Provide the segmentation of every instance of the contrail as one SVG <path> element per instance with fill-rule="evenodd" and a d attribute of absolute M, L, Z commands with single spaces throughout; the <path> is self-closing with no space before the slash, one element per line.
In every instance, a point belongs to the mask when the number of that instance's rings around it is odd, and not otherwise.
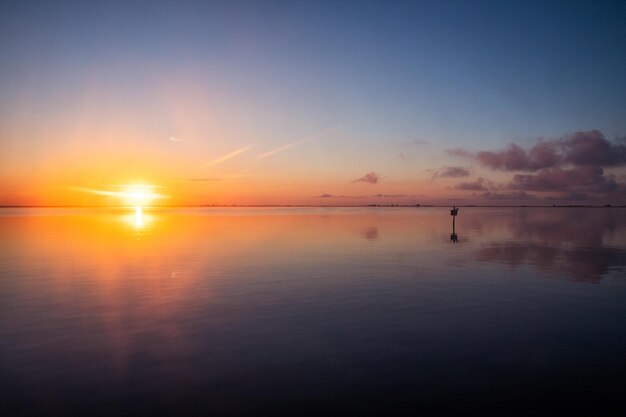
<path fill-rule="evenodd" d="M 307 141 L 311 139 L 305 138 L 282 146 L 269 151 L 264 153 L 257 156 L 257 159 L 262 159 L 273 155 L 291 148 L 299 144 Z"/>
<path fill-rule="evenodd" d="M 256 157 L 258 159 L 262 159 L 266 158 L 275 154 L 289 149 L 299 144 L 306 142 L 315 138 L 343 128 L 347 125 L 342 125 L 336 127 L 319 132 L 305 137 L 296 141 L 287 144 L 269 151 L 261 154 Z"/>
<path fill-rule="evenodd" d="M 248 150 L 254 146 L 255 145 L 249 145 L 222 156 L 204 165 L 206 166 L 210 166 L 218 164 L 230 159 Z"/>

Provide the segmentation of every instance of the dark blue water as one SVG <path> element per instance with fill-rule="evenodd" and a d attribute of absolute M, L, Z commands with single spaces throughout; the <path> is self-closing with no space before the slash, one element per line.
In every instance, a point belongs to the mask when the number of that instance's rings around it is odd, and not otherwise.
<path fill-rule="evenodd" d="M 449 210 L 432 208 L 365 209 L 199 209 L 143 210 L 140 217 L 132 210 L 62 209 L 1 209 L 0 214 L 0 415 L 140 415 L 144 414 L 277 415 L 394 415 L 407 410 L 424 415 L 463 415 L 478 412 L 537 415 L 568 411 L 575 415 L 599 415 L 608 410 L 626 411 L 626 209 L 461 208 L 456 224 L 457 243 L 453 242 Z"/>

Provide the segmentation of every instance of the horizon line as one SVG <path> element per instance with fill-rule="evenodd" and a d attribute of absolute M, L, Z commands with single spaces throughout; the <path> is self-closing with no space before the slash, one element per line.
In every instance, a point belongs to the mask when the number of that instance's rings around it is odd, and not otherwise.
<path fill-rule="evenodd" d="M 291 207 L 298 208 L 363 208 L 415 208 L 426 207 L 441 208 L 454 206 L 458 207 L 473 208 L 496 208 L 500 207 L 507 208 L 515 207 L 520 208 L 626 208 L 626 205 L 614 205 L 609 203 L 597 205 L 573 204 L 560 205 L 556 204 L 546 205 L 527 205 L 523 204 L 491 205 L 463 204 L 465 205 L 453 204 L 381 204 L 369 203 L 371 204 L 351 205 L 326 205 L 304 204 L 207 204 L 185 205 L 150 205 L 140 206 L 143 208 L 233 208 L 237 207 L 246 208 L 272 207 L 279 208 L 287 208 Z M 122 205 L 116 206 L 94 205 L 0 205 L 0 208 L 117 208 L 133 208 L 138 205 Z"/>

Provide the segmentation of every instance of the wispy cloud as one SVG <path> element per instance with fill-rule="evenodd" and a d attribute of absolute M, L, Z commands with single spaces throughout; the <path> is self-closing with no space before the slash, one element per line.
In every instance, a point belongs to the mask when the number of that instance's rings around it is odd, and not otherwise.
<path fill-rule="evenodd" d="M 204 165 L 206 166 L 210 166 L 219 164 L 236 156 L 252 148 L 255 145 L 249 145 L 244 147 L 243 147 L 213 160 L 206 164 Z"/>
<path fill-rule="evenodd" d="M 368 196 L 360 195 L 353 196 L 347 195 L 335 195 L 327 193 L 326 193 L 316 196 L 318 198 L 328 198 L 347 199 L 362 199 L 367 197 Z"/>
<path fill-rule="evenodd" d="M 253 174 L 235 174 L 233 175 L 226 175 L 218 177 L 205 177 L 187 178 L 179 180 L 180 181 L 203 182 L 207 182 L 222 181 L 227 180 L 244 178 L 256 176 Z"/>
<path fill-rule="evenodd" d="M 174 136 L 170 136 L 169 139 L 172 142 L 181 142 L 183 139 L 179 137 Z"/>
<path fill-rule="evenodd" d="M 485 192 L 479 195 L 480 198 L 490 200 L 531 200 L 539 198 L 537 196 L 523 192 L 506 192 L 502 193 L 494 192 Z"/>
<path fill-rule="evenodd" d="M 459 190 L 474 191 L 486 191 L 490 188 L 494 187 L 493 183 L 479 176 L 476 181 L 470 182 L 464 182 L 457 184 L 454 188 Z"/>
<path fill-rule="evenodd" d="M 326 193 L 316 196 L 318 198 L 325 198 L 352 199 L 375 198 L 402 198 L 411 197 L 411 195 L 403 194 L 374 194 L 369 196 L 367 195 L 337 195 Z"/>
<path fill-rule="evenodd" d="M 337 131 L 346 127 L 346 125 L 341 125 L 312 134 L 300 139 L 271 150 L 261 154 L 256 157 L 258 159 L 263 159 L 278 153 L 282 152 L 291 148 L 298 145 L 332 132 Z"/>
<path fill-rule="evenodd" d="M 307 141 L 311 140 L 311 138 L 305 138 L 294 142 L 289 143 L 280 147 L 273 149 L 267 152 L 261 154 L 256 157 L 258 159 L 263 159 L 273 155 L 277 153 L 282 152 Z"/>
<path fill-rule="evenodd" d="M 448 166 L 434 171 L 433 178 L 438 178 L 440 177 L 445 178 L 449 178 L 466 177 L 470 175 L 469 169 L 459 166 Z"/>
<path fill-rule="evenodd" d="M 375 194 L 371 196 L 373 197 L 382 198 L 402 198 L 409 197 L 409 195 L 403 194 Z"/>

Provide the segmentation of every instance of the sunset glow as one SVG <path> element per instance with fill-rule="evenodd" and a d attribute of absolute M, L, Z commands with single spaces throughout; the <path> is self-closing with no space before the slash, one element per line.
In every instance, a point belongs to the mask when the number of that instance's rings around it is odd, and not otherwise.
<path fill-rule="evenodd" d="M 544 416 L 572 409 L 585 416 L 626 415 L 626 150 L 626 1 L 298 0 L 263 1 L 183 0 L 23 0 L 2 2 L 0 15 L 0 416 L 354 416 L 514 414 Z"/>
<path fill-rule="evenodd" d="M 141 184 L 130 184 L 132 185 L 115 186 L 110 190 L 79 187 L 72 188 L 73 191 L 95 195 L 109 198 L 114 198 L 117 202 L 117 204 L 113 203 L 113 205 L 120 205 L 138 206 L 142 207 L 151 205 L 158 200 L 170 198 L 169 196 L 157 193 L 153 190 L 158 187 L 154 186 Z"/>
<path fill-rule="evenodd" d="M 157 194 L 153 190 L 155 186 L 150 186 L 139 184 L 135 185 L 131 185 L 125 186 L 123 191 L 120 193 L 120 197 L 122 197 L 126 203 L 136 206 L 145 206 L 149 205 L 153 202 L 158 199 L 165 198 L 165 196 Z"/>
<path fill-rule="evenodd" d="M 488 7 L 460 3 L 449 7 L 432 1 L 417 7 L 397 3 L 382 13 L 373 4 L 363 5 L 356 16 L 347 4 L 335 7 L 318 3 L 263 6 L 157 3 L 154 8 L 106 2 L 96 7 L 78 2 L 8 7 L 1 18 L 5 26 L 0 94 L 0 205 L 48 205 L 109 206 L 118 204 L 201 205 L 285 205 L 346 206 L 436 204 L 527 205 L 626 203 L 626 120 L 624 116 L 626 59 L 623 50 L 622 10 L 598 5 L 522 7 L 514 13 L 504 3 Z M 136 178 L 161 187 L 137 191 L 110 184 L 133 184 Z M 76 188 L 119 193 L 121 197 L 75 192 Z M 536 37 L 524 36 L 530 26 L 537 28 Z"/>

